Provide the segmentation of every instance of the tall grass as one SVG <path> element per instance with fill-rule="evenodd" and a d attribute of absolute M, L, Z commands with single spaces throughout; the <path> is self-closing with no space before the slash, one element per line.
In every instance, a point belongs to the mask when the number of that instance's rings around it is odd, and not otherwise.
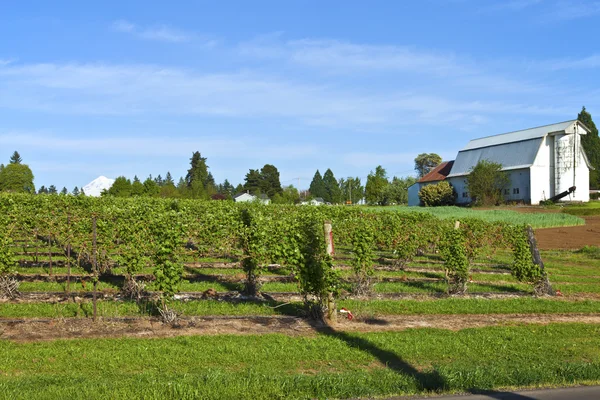
<path fill-rule="evenodd" d="M 585 220 L 576 216 L 562 213 L 520 213 L 515 211 L 503 209 L 495 210 L 482 210 L 452 206 L 440 207 L 419 207 L 397 206 L 389 207 L 366 207 L 365 209 L 374 211 L 391 210 L 402 212 L 424 212 L 429 213 L 439 218 L 446 219 L 477 218 L 489 222 L 504 222 L 512 224 L 529 224 L 536 228 L 542 228 L 585 225 Z"/>

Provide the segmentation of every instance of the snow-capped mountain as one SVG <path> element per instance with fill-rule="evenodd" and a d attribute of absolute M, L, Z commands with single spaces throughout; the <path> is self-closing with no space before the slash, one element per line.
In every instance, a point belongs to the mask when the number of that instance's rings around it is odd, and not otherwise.
<path fill-rule="evenodd" d="M 86 196 L 100 197 L 102 191 L 106 189 L 107 190 L 112 186 L 115 181 L 116 180 L 108 178 L 101 176 L 94 180 L 83 187 L 83 190 Z"/>

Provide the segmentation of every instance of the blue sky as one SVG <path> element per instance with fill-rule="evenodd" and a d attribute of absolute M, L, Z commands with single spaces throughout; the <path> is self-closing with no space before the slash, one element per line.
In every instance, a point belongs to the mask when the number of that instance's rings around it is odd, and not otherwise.
<path fill-rule="evenodd" d="M 0 6 L 0 162 L 6 162 L 17 149 L 36 175 L 35 186 L 80 187 L 100 175 L 112 177 L 171 173 L 176 178 L 185 174 L 193 150 L 202 152 L 217 182 L 241 183 L 248 170 L 269 163 L 279 168 L 282 183 L 307 188 L 315 171 L 331 168 L 337 177 L 365 176 L 381 163 L 391 176 L 413 175 L 413 157 L 422 152 L 435 152 L 449 160 L 471 139 L 575 118 L 583 105 L 600 120 L 600 61 L 599 36 L 600 1 L 523 0 L 373 1 L 176 1 L 33 2 L 4 0 Z"/>

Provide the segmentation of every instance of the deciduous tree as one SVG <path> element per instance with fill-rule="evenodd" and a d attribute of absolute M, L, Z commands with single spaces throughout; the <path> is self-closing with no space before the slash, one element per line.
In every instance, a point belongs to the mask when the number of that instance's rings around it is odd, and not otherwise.
<path fill-rule="evenodd" d="M 502 171 L 502 165 L 498 163 L 492 162 L 484 159 L 479 161 L 471 170 L 467 178 L 467 186 L 470 196 L 476 204 L 483 205 L 495 205 L 502 202 L 502 190 L 509 184 L 509 178 L 507 174 Z"/>
<path fill-rule="evenodd" d="M 367 180 L 365 191 L 365 195 L 367 203 L 371 204 L 384 205 L 385 198 L 384 197 L 385 189 L 389 183 L 387 178 L 387 174 L 384 168 L 380 164 L 376 169 L 374 173 L 372 172 L 368 175 Z"/>
<path fill-rule="evenodd" d="M 420 153 L 415 159 L 415 170 L 417 173 L 419 178 L 422 177 L 428 173 L 442 162 L 442 158 L 438 154 L 434 153 Z"/>

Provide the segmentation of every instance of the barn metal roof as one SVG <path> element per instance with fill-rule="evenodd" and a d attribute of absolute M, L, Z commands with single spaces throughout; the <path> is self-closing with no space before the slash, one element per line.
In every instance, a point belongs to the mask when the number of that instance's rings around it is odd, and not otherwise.
<path fill-rule="evenodd" d="M 459 152 L 450 173 L 448 177 L 460 176 L 469 174 L 471 169 L 481 160 L 487 160 L 491 162 L 500 163 L 502 166 L 502 170 L 509 170 L 521 168 L 527 168 L 533 164 L 544 137 L 536 138 L 478 148 L 463 150 Z"/>
<path fill-rule="evenodd" d="M 578 120 L 570 120 L 563 122 L 557 123 L 538 127 L 496 135 L 471 140 L 461 151 L 465 151 L 475 149 L 491 146 L 523 141 L 537 138 L 541 138 L 550 133 L 563 131 Z"/>
<path fill-rule="evenodd" d="M 447 162 L 443 162 L 436 167 L 427 174 L 417 181 L 420 183 L 431 182 L 441 181 L 446 179 L 452 168 L 454 161 L 449 161 Z"/>

